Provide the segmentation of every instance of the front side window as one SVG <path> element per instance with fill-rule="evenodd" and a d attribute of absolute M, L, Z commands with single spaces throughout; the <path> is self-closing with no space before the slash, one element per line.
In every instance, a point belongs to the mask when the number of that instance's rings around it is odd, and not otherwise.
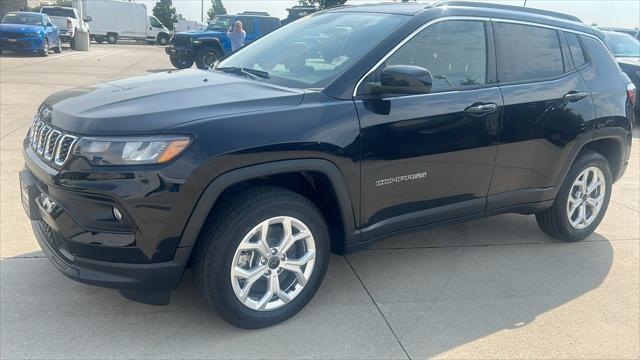
<path fill-rule="evenodd" d="M 585 64 L 587 61 L 583 50 L 577 35 L 572 33 L 565 33 L 565 37 L 571 53 L 574 63 L 575 67 L 578 68 Z"/>
<path fill-rule="evenodd" d="M 215 16 L 214 19 L 209 22 L 206 31 L 210 31 L 225 32 L 230 28 L 231 24 L 231 18 L 227 16 Z"/>
<path fill-rule="evenodd" d="M 430 71 L 433 80 L 432 91 L 441 91 L 453 88 L 482 85 L 487 82 L 487 47 L 484 21 L 451 20 L 437 23 L 430 26 L 420 32 L 406 43 L 386 61 L 385 66 L 400 65 L 412 65 L 422 67 Z"/>
<path fill-rule="evenodd" d="M 536 80 L 558 76 L 564 74 L 564 67 L 560 42 L 557 30 L 534 26 L 498 22 L 496 28 L 496 44 L 498 52 L 499 76 L 501 82 Z"/>
<path fill-rule="evenodd" d="M 151 26 L 157 28 L 162 28 L 163 26 L 162 24 L 157 18 L 153 17 L 149 17 Z"/>
<path fill-rule="evenodd" d="M 399 26 L 410 18 L 402 15 L 371 13 L 343 12 L 329 12 L 309 16 L 277 29 L 258 40 L 258 44 L 243 48 L 220 62 L 217 68 L 237 67 L 267 72 L 269 78 L 264 80 L 275 84 L 299 88 L 324 88 L 353 65 L 357 61 L 368 54 L 368 51 L 391 33 Z"/>

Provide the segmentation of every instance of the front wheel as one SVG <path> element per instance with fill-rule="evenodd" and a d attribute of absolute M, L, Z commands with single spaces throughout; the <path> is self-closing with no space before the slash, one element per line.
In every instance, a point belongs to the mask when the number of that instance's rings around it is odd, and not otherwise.
<path fill-rule="evenodd" d="M 167 35 L 161 34 L 162 35 L 158 35 L 156 42 L 159 45 L 164 46 L 168 44 L 169 39 Z"/>
<path fill-rule="evenodd" d="M 585 149 L 578 156 L 568 173 L 552 207 L 536 214 L 536 219 L 539 226 L 545 233 L 554 238 L 563 241 L 579 241 L 592 234 L 601 221 L 608 207 L 612 186 L 612 177 L 610 167 L 606 158 L 599 153 Z"/>
<path fill-rule="evenodd" d="M 109 44 L 113 44 L 117 43 L 118 39 L 118 36 L 114 34 L 108 34 L 106 39 Z"/>
<path fill-rule="evenodd" d="M 102 44 L 105 40 L 103 36 L 94 36 L 94 40 L 97 42 L 95 43 Z"/>
<path fill-rule="evenodd" d="M 43 57 L 47 57 L 49 54 L 49 43 L 48 39 L 45 38 L 44 41 L 43 48 L 39 53 L 40 56 Z"/>
<path fill-rule="evenodd" d="M 178 69 L 186 69 L 192 67 L 194 61 L 192 58 L 188 58 L 175 56 L 170 56 L 170 61 L 172 65 Z"/>
<path fill-rule="evenodd" d="M 215 212 L 206 226 L 196 249 L 193 273 L 196 286 L 208 303 L 215 308 L 224 319 L 237 326 L 245 328 L 260 328 L 276 324 L 289 318 L 301 310 L 315 294 L 325 276 L 329 255 L 329 240 L 327 226 L 321 213 L 312 202 L 298 194 L 281 188 L 264 186 L 250 189 L 230 199 Z"/>
<path fill-rule="evenodd" d="M 212 47 L 206 47 L 197 51 L 195 56 L 195 60 L 196 66 L 200 69 L 206 70 L 210 68 L 222 57 L 218 50 Z"/>

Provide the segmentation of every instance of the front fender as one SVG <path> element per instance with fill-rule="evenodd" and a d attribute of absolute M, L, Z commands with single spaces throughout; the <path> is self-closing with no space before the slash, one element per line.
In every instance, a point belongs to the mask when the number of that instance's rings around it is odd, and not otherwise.
<path fill-rule="evenodd" d="M 222 193 L 231 186 L 240 182 L 264 176 L 293 172 L 310 171 L 322 173 L 329 179 L 336 193 L 344 226 L 344 235 L 345 243 L 357 242 L 355 215 L 347 188 L 339 169 L 331 161 L 320 159 L 298 159 L 296 160 L 286 160 L 264 163 L 227 172 L 219 176 L 206 187 L 199 199 L 188 221 L 180 241 L 179 248 L 193 247 L 206 220 L 212 208 Z"/>

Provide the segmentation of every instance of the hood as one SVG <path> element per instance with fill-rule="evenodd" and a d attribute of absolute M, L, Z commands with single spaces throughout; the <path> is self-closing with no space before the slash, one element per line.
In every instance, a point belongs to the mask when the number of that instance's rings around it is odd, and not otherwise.
<path fill-rule="evenodd" d="M 618 62 L 620 64 L 630 65 L 638 67 L 640 67 L 640 57 L 616 57 L 616 62 Z"/>
<path fill-rule="evenodd" d="M 16 24 L 0 23 L 0 32 L 10 32 L 14 33 L 25 34 L 37 32 L 43 29 L 43 26 L 33 25 Z"/>
<path fill-rule="evenodd" d="M 213 37 L 226 36 L 226 32 L 212 31 L 191 30 L 193 31 L 183 32 L 178 33 L 175 35 L 183 34 L 181 35 L 186 35 L 194 37 L 208 37 L 206 36 Z"/>
<path fill-rule="evenodd" d="M 190 70 L 172 71 L 67 90 L 52 95 L 44 102 L 52 107 L 52 125 L 61 129 L 81 135 L 111 135 L 156 133 L 164 128 L 195 120 L 295 106 L 302 101 L 304 91 L 285 88 L 224 73 L 188 69 Z"/>

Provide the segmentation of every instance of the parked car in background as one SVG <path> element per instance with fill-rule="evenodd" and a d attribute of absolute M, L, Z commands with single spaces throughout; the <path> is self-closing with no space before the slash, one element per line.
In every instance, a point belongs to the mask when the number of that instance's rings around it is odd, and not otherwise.
<path fill-rule="evenodd" d="M 88 23 L 91 21 L 91 17 L 85 17 L 85 19 L 80 19 L 77 9 L 71 7 L 53 6 L 42 6 L 40 12 L 48 15 L 51 20 L 55 23 L 59 30 L 62 42 L 69 43 L 71 49 L 75 49 L 75 35 L 78 30 L 81 30 L 85 32 L 89 32 L 90 28 Z"/>
<path fill-rule="evenodd" d="M 93 40 L 99 43 L 106 42 L 113 44 L 117 43 L 119 39 L 143 40 L 151 43 L 156 43 L 162 45 L 166 45 L 170 38 L 170 32 L 156 17 L 148 15 L 146 5 L 139 3 L 115 0 L 73 0 L 74 6 L 78 8 L 82 3 L 85 17 L 91 17 L 92 21 L 91 26 L 91 36 Z"/>
<path fill-rule="evenodd" d="M 48 56 L 50 48 L 56 53 L 61 53 L 61 41 L 58 28 L 48 16 L 44 14 L 33 12 L 9 12 L 4 16 L 0 22 L 0 53 L 5 50 L 36 53 L 42 56 Z"/>
<path fill-rule="evenodd" d="M 198 291 L 223 319 L 241 327 L 258 328 L 280 323 L 299 312 L 312 298 L 324 279 L 331 253 L 347 254 L 404 231 L 444 225 L 506 213 L 534 215 L 541 230 L 558 241 L 577 242 L 592 234 L 605 216 L 615 182 L 625 173 L 631 154 L 633 85 L 620 69 L 592 27 L 571 16 L 543 10 L 485 3 L 452 1 L 430 5 L 417 3 L 346 6 L 319 12 L 281 28 L 221 60 L 212 70 L 170 71 L 54 93 L 39 107 L 22 145 L 25 167 L 20 174 L 22 203 L 41 248 L 59 270 L 74 280 L 117 289 L 130 300 L 167 304 L 189 265 Z M 593 249 L 589 256 L 606 257 L 608 252 Z M 296 325 L 314 331 L 304 318 Z M 565 252 L 550 255 L 563 262 Z"/>
<path fill-rule="evenodd" d="M 206 27 L 207 26 L 197 21 L 187 20 L 183 19 L 179 19 L 175 24 L 174 22 L 174 27 L 173 31 L 177 33 L 178 32 L 197 31 L 201 31 L 205 29 Z"/>
<path fill-rule="evenodd" d="M 171 40 L 171 46 L 165 49 L 173 66 L 179 69 L 189 68 L 195 63 L 198 68 L 207 69 L 217 61 L 231 52 L 231 43 L 227 35 L 227 31 L 238 19 L 242 22 L 246 33 L 245 44 L 248 44 L 280 27 L 280 20 L 265 13 L 245 12 L 235 15 L 221 15 L 212 20 L 204 31 L 194 31 L 175 33 Z"/>
<path fill-rule="evenodd" d="M 311 6 L 298 5 L 287 9 L 288 13 L 287 18 L 283 19 L 281 22 L 283 26 L 292 22 L 298 19 L 318 11 L 317 7 Z"/>
<path fill-rule="evenodd" d="M 621 32 L 607 31 L 603 31 L 604 35 L 605 43 L 615 58 L 619 66 L 629 77 L 636 87 L 636 92 L 640 95 L 640 41 L 630 35 Z M 640 102 L 636 102 L 634 111 L 636 123 L 640 123 Z"/>
<path fill-rule="evenodd" d="M 636 28 L 636 29 L 621 28 L 611 27 L 598 27 L 600 30 L 605 31 L 611 31 L 628 34 L 629 35 L 639 40 L 640 40 L 640 29 Z"/>

